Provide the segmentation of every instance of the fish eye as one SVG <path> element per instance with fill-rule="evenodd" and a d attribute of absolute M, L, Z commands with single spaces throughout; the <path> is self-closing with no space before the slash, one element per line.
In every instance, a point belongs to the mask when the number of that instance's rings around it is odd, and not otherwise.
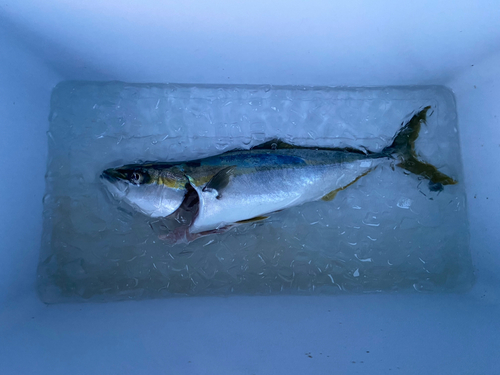
<path fill-rule="evenodd" d="M 140 184 L 142 180 L 142 178 L 141 174 L 137 172 L 133 172 L 131 176 L 131 182 L 135 184 Z"/>

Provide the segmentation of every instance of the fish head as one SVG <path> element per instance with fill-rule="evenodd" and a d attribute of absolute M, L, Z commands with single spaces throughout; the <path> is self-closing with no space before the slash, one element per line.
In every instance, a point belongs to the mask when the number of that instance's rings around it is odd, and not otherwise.
<path fill-rule="evenodd" d="M 116 200 L 123 201 L 131 206 L 138 211 L 150 217 L 164 217 L 168 216 L 177 210 L 181 205 L 187 191 L 186 187 L 187 179 L 179 168 L 175 166 L 129 164 L 118 168 L 112 168 L 104 170 L 101 175 L 101 179 L 109 192 Z"/>

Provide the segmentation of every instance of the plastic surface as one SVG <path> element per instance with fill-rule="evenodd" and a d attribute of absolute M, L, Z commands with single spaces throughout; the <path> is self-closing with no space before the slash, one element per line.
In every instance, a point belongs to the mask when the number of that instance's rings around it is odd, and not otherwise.
<path fill-rule="evenodd" d="M 299 373 L 385 374 L 390 373 L 499 374 L 500 255 L 498 251 L 500 202 L 498 198 L 500 67 L 500 53 L 498 45 L 500 9 L 496 1 L 458 1 L 431 2 L 359 1 L 328 4 L 322 1 L 302 3 L 246 2 L 244 6 L 220 2 L 140 2 L 55 1 L 38 2 L 5 0 L 0 6 L 0 42 L 3 48 L 0 69 L 2 184 L 0 288 L 0 365 L 2 374 L 37 373 L 41 374 L 136 373 L 248 374 Z M 438 84 L 452 88 L 456 98 L 473 259 L 477 280 L 471 291 L 464 294 L 384 294 L 359 296 L 187 298 L 135 302 L 43 305 L 34 293 L 41 230 L 50 92 L 59 81 L 72 79 L 119 80 L 133 82 L 269 83 L 277 84 L 362 85 Z"/>

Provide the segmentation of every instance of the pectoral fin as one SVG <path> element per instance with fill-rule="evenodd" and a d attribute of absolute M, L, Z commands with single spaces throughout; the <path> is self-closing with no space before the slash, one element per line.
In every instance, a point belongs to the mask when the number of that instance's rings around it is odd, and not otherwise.
<path fill-rule="evenodd" d="M 203 189 L 203 191 L 210 190 L 216 190 L 218 194 L 217 198 L 220 199 L 221 193 L 225 187 L 229 184 L 230 178 L 232 174 L 236 167 L 234 166 L 230 166 L 221 170 L 211 178 L 211 180 L 207 183 Z"/>

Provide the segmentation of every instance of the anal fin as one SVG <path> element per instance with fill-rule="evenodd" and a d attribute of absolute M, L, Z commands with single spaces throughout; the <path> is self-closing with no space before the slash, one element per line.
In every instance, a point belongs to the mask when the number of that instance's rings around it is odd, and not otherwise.
<path fill-rule="evenodd" d="M 339 191 L 343 190 L 354 184 L 360 179 L 365 176 L 373 170 L 374 169 L 370 169 L 357 177 L 351 182 L 348 184 L 344 186 L 334 190 L 330 192 L 321 198 L 324 201 L 330 201 L 334 199 Z"/>
<path fill-rule="evenodd" d="M 253 218 L 237 221 L 236 223 L 240 224 L 249 223 L 260 221 L 264 220 L 268 218 L 268 216 L 258 216 Z"/>
<path fill-rule="evenodd" d="M 327 194 L 321 198 L 324 201 L 330 201 L 334 199 L 339 191 L 343 189 L 344 188 L 341 188 L 334 190 Z"/>

